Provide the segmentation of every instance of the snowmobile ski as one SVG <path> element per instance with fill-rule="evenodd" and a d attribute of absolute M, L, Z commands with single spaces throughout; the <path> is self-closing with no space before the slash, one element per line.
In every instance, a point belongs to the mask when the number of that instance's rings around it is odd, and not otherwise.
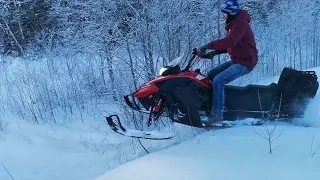
<path fill-rule="evenodd" d="M 127 128 L 122 125 L 118 116 L 116 115 L 112 115 L 108 117 L 106 117 L 106 118 L 109 125 L 111 129 L 117 133 L 118 133 L 125 136 L 135 138 L 149 139 L 154 140 L 166 140 L 174 137 L 176 136 L 172 133 L 167 132 L 151 131 L 144 131 L 133 129 Z M 117 118 L 116 119 L 116 122 L 114 122 L 113 117 Z"/>

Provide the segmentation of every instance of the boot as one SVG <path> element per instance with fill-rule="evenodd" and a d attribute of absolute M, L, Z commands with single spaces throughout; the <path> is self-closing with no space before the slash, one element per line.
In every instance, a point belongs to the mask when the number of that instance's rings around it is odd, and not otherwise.
<path fill-rule="evenodd" d="M 214 125 L 215 123 L 219 123 L 223 121 L 223 117 L 222 116 L 212 115 L 213 114 L 209 115 L 207 120 L 206 121 L 202 121 L 202 123 L 203 123 L 207 126 Z"/>

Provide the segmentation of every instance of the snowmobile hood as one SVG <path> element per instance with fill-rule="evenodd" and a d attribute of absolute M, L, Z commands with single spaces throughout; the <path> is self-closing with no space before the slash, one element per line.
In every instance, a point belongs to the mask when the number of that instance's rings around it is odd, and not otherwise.
<path fill-rule="evenodd" d="M 230 27 L 235 21 L 244 19 L 245 20 L 249 23 L 251 22 L 251 18 L 250 15 L 247 10 L 241 10 L 237 16 L 234 18 L 236 19 L 234 19 L 225 26 L 225 29 L 228 30 L 230 29 Z"/>

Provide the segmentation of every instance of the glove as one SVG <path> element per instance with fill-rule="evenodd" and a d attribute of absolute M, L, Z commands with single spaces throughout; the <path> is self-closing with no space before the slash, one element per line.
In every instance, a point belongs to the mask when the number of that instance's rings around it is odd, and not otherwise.
<path fill-rule="evenodd" d="M 202 57 L 202 58 L 207 59 L 211 59 L 216 55 L 216 51 L 212 51 L 208 53 L 203 56 Z"/>
<path fill-rule="evenodd" d="M 200 57 L 202 57 L 206 55 L 206 51 L 208 48 L 208 44 L 205 45 L 200 47 L 196 49 L 196 54 Z"/>

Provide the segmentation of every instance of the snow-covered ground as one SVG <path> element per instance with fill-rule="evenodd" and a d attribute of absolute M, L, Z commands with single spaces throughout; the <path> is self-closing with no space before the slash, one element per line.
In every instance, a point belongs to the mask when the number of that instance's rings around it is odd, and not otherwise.
<path fill-rule="evenodd" d="M 108 169 L 105 158 L 98 153 L 85 149 L 80 140 L 81 138 L 85 139 L 89 137 L 93 138 L 93 141 L 103 140 L 106 136 L 101 129 L 98 133 L 93 130 L 95 129 L 88 124 L 86 128 L 83 124 L 71 124 L 67 126 L 58 127 L 54 130 L 50 127 L 45 127 L 42 125 L 38 125 L 23 123 L 11 122 L 5 131 L 0 134 L 0 160 L 15 179 L 26 180 L 57 179 L 79 179 L 86 180 L 92 178 L 94 174 L 98 174 Z M 0 170 L 0 180 L 9 180 L 11 179 L 9 175 L 1 165 Z"/>
<path fill-rule="evenodd" d="M 145 150 L 141 147 L 138 141 L 113 133 L 108 126 L 103 116 L 94 117 L 84 117 L 84 123 L 75 120 L 70 125 L 69 123 L 57 125 L 29 124 L 24 121 L 11 119 L 9 124 L 3 132 L 0 131 L 0 180 L 12 180 L 10 174 L 17 180 L 45 180 L 67 179 L 88 180 L 93 178 L 120 165 L 146 154 Z M 156 142 L 149 140 L 141 140 L 142 143 L 150 153 L 157 150 L 168 146 L 178 141 L 177 138 L 169 141 Z M 188 136 L 192 136 L 192 132 Z M 182 136 L 180 140 L 184 140 Z"/>
<path fill-rule="evenodd" d="M 292 124 L 280 122 L 276 123 L 270 123 L 265 126 L 245 127 L 239 127 L 221 130 L 217 130 L 201 133 L 191 140 L 187 140 L 175 146 L 170 147 L 134 160 L 118 167 L 96 178 L 95 180 L 161 180 L 166 179 L 171 180 L 213 180 L 211 179 L 226 180 L 242 179 L 249 180 L 279 180 L 288 179 L 292 180 L 311 179 L 319 179 L 320 175 L 320 95 L 317 95 L 310 104 L 303 119 L 295 119 Z M 275 130 L 273 136 L 271 136 L 271 148 L 272 152 L 270 155 L 270 150 L 269 141 L 267 141 L 266 130 L 272 131 L 275 126 Z M 268 84 L 271 82 L 277 82 L 279 77 L 269 79 L 259 82 L 259 84 Z M 318 74 L 320 74 L 320 68 L 313 68 Z"/>
<path fill-rule="evenodd" d="M 283 132 L 279 138 L 273 144 L 273 148 L 276 148 L 272 154 L 269 154 L 268 142 L 257 134 L 251 127 L 242 127 L 222 130 L 204 133 L 191 140 L 185 141 L 180 144 L 140 158 L 125 164 L 95 179 L 96 180 L 161 180 L 165 179 L 170 180 L 210 180 L 214 179 L 223 180 L 232 180 L 236 179 L 247 180 L 281 180 L 288 179 L 292 180 L 311 179 L 318 179 L 320 176 L 320 152 L 311 158 L 310 154 L 311 142 L 315 134 L 313 149 L 320 145 L 320 130 L 317 128 L 308 128 L 283 125 L 279 125 L 276 130 L 276 134 Z M 254 127 L 258 132 L 264 128 L 261 127 Z"/>

